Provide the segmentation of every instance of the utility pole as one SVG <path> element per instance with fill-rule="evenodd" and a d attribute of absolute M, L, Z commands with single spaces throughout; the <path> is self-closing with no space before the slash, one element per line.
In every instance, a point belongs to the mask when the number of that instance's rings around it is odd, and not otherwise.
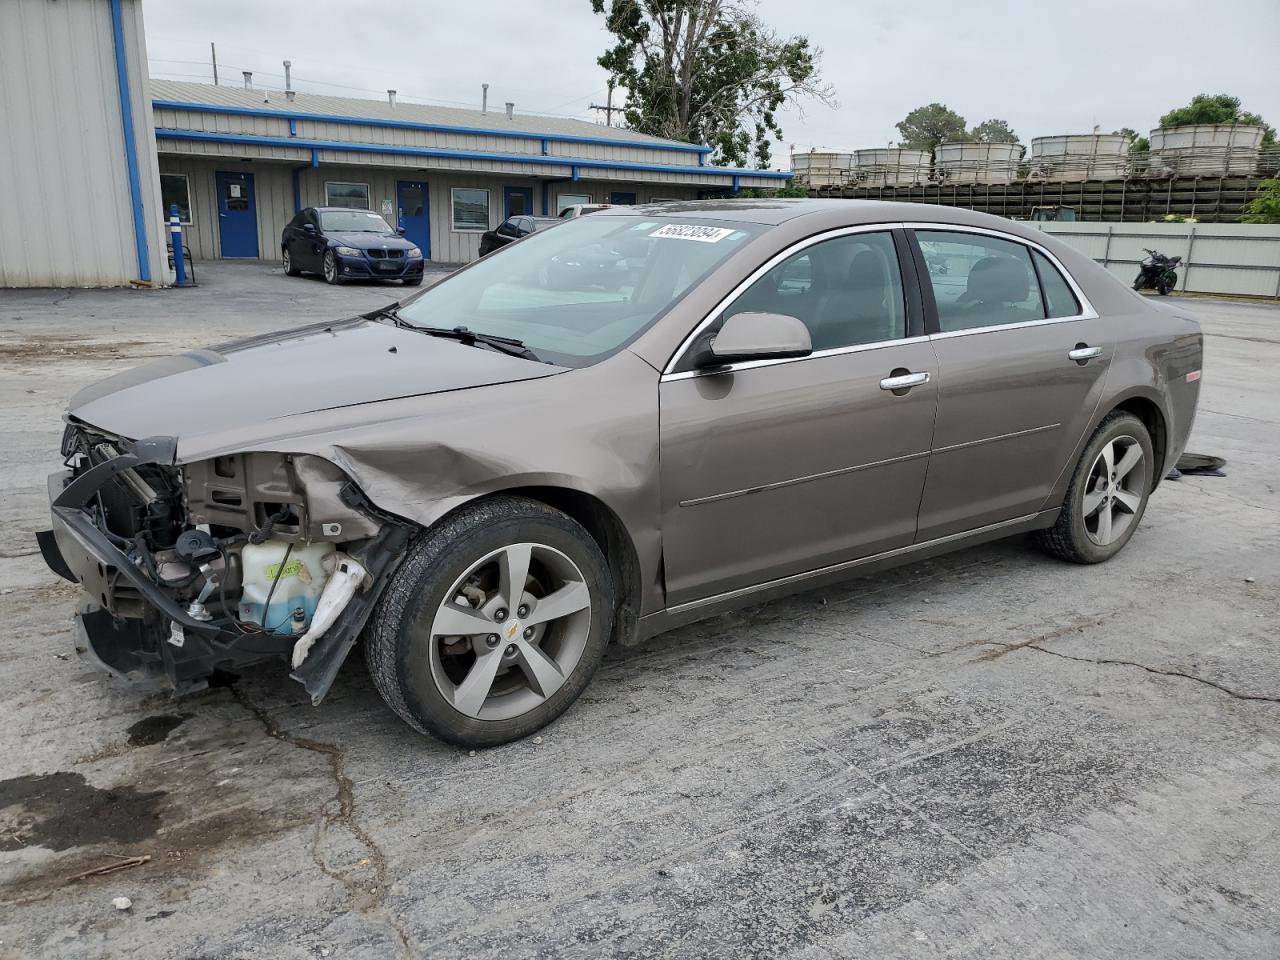
<path fill-rule="evenodd" d="M 611 127 L 612 114 L 615 112 L 621 112 L 622 108 L 613 106 L 614 83 L 610 82 L 608 86 L 607 104 L 603 106 L 594 104 L 589 104 L 589 109 L 604 111 L 606 115 L 606 126 Z"/>
<path fill-rule="evenodd" d="M 211 56 L 212 64 L 213 82 L 215 86 L 218 85 L 218 73 L 216 57 L 216 48 L 215 43 L 211 41 Z"/>

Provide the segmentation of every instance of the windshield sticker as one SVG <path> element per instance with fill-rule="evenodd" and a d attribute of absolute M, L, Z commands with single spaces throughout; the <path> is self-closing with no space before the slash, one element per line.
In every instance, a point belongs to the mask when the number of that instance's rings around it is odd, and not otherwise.
<path fill-rule="evenodd" d="M 668 224 L 649 234 L 650 238 L 668 238 L 688 240 L 709 243 L 716 243 L 735 232 L 732 228 L 726 228 L 687 224 Z"/>

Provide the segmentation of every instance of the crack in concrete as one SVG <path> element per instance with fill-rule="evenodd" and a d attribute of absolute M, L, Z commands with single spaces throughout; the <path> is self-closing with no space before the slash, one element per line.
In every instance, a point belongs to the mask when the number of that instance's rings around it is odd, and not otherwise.
<path fill-rule="evenodd" d="M 387 868 L 386 857 L 380 846 L 355 818 L 353 781 L 345 772 L 345 756 L 341 748 L 335 744 L 303 737 L 283 729 L 263 707 L 251 700 L 236 683 L 228 687 L 235 701 L 256 718 L 269 737 L 296 748 L 322 755 L 327 759 L 336 789 L 337 813 L 323 807 L 316 818 L 311 845 L 311 857 L 317 868 L 326 876 L 342 885 L 346 890 L 352 907 L 364 914 L 380 919 L 394 934 L 403 957 L 412 957 L 413 953 L 407 932 L 385 907 L 387 884 Z M 373 868 L 375 882 L 372 887 L 366 887 L 345 872 L 331 868 L 325 861 L 321 847 L 327 829 L 335 825 L 342 825 L 368 850 L 368 862 Z"/>
<path fill-rule="evenodd" d="M 1189 680 L 1210 687 L 1238 700 L 1280 704 L 1280 696 L 1273 696 L 1242 693 L 1224 684 L 1197 675 L 1175 670 L 1166 670 L 1149 666 L 1133 661 L 1120 659 L 1079 657 L 1055 651 L 1031 643 L 1022 645 L 1019 648 L 1032 650 L 1064 659 L 1101 665 L 1120 665 L 1134 667 L 1155 675 Z"/>

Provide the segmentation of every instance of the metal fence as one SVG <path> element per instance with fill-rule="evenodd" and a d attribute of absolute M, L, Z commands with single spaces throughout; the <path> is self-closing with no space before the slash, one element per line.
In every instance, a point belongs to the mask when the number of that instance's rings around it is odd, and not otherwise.
<path fill-rule="evenodd" d="M 1121 280 L 1131 284 L 1148 247 L 1168 256 L 1180 256 L 1178 291 L 1246 295 L 1280 298 L 1280 225 L 1205 223 L 1158 224 L 1079 222 L 1041 222 L 1027 224 L 1059 238 L 1107 268 Z"/>

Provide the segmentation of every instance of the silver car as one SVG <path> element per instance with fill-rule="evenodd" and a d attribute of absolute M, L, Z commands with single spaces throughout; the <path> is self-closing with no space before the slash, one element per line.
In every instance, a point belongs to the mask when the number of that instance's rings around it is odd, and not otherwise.
<path fill-rule="evenodd" d="M 164 358 L 85 389 L 70 401 L 62 452 L 68 467 L 49 478 L 54 528 L 39 536 L 48 564 L 86 591 L 77 626 L 82 653 L 116 676 L 198 690 L 216 670 L 240 671 L 255 661 L 290 658 L 294 675 L 318 704 L 358 639 L 379 693 L 411 726 L 460 745 L 493 745 L 526 735 L 560 715 L 585 688 L 610 641 L 630 643 L 699 618 L 993 539 L 1028 533 L 1048 552 L 1074 563 L 1105 562 L 1132 538 L 1159 480 L 1183 450 L 1197 405 L 1203 341 L 1196 322 L 1175 308 L 1154 305 L 1054 238 L 1007 220 L 947 207 L 848 201 L 742 200 L 611 208 L 528 237 L 390 309 Z"/>

